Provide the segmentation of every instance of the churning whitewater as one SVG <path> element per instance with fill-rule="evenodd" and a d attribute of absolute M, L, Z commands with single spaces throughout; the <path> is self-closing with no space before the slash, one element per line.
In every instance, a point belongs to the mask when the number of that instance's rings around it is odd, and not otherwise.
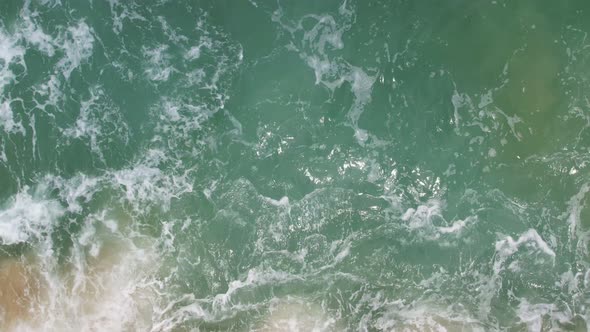
<path fill-rule="evenodd" d="M 590 327 L 590 73 L 590 5 L 580 0 L 471 1 L 249 0 L 83 0 L 5 0 L 0 2 L 0 331 L 587 331 Z"/>

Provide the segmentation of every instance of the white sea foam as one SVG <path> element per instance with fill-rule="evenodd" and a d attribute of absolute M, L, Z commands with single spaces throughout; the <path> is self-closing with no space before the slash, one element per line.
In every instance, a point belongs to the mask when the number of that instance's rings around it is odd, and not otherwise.
<path fill-rule="evenodd" d="M 331 316 L 319 305 L 301 298 L 289 297 L 282 299 L 273 299 L 270 307 L 269 312 L 260 325 L 255 331 L 266 332 L 297 332 L 312 331 L 317 332 L 336 331 L 342 328 L 339 323 L 337 318 Z"/>
<path fill-rule="evenodd" d="M 190 145 L 198 145 L 211 144 L 210 146 L 214 147 L 214 141 L 207 142 L 201 141 L 194 142 L 194 134 L 202 130 L 207 122 L 213 114 L 219 110 L 215 105 L 207 105 L 199 103 L 195 105 L 181 102 L 179 100 L 167 98 L 162 98 L 161 102 L 155 105 L 153 112 L 157 120 L 157 124 L 155 128 L 156 134 L 153 139 L 154 142 L 158 141 L 164 144 L 167 150 L 171 150 L 174 153 L 179 152 L 178 146 L 186 146 L 187 140 L 191 141 Z M 197 150 L 193 150 L 192 153 Z"/>
<path fill-rule="evenodd" d="M 39 84 L 35 87 L 35 94 L 34 99 L 37 106 L 36 107 L 47 112 L 52 116 L 52 115 L 47 108 L 47 106 L 52 106 L 58 111 L 60 111 L 59 103 L 63 97 L 63 94 L 61 90 L 61 83 L 56 74 L 52 74 L 47 80 L 46 82 Z M 39 102 L 39 98 L 43 99 L 43 101 Z"/>
<path fill-rule="evenodd" d="M 0 242 L 5 245 L 9 245 L 26 242 L 33 238 L 40 238 L 49 233 L 55 225 L 57 221 L 65 212 L 64 208 L 56 201 L 36 197 L 36 195 L 29 193 L 28 187 L 11 198 L 0 213 Z"/>
<path fill-rule="evenodd" d="M 132 167 L 112 172 L 110 175 L 114 185 L 122 190 L 124 194 L 122 199 L 132 205 L 135 212 L 142 214 L 147 213 L 147 207 L 157 206 L 164 210 L 168 210 L 172 199 L 178 198 L 185 193 L 192 192 L 193 188 L 187 173 L 176 175 L 165 173 L 159 168 L 160 164 L 166 158 L 159 150 L 152 150 L 147 153 L 146 159 Z"/>
<path fill-rule="evenodd" d="M 21 122 L 15 121 L 13 112 L 10 103 L 6 101 L 0 104 L 0 128 L 5 132 L 11 134 L 20 133 L 23 135 L 25 134 L 25 130 Z"/>
<path fill-rule="evenodd" d="M 567 222 L 569 223 L 570 237 L 570 241 L 574 239 L 579 236 L 581 232 L 580 228 L 581 218 L 581 214 L 583 207 L 583 201 L 589 191 L 590 193 L 590 184 L 585 182 L 580 188 L 579 192 L 571 198 L 568 204 L 569 208 L 567 218 Z"/>
<path fill-rule="evenodd" d="M 65 32 L 60 37 L 60 41 L 64 55 L 57 64 L 65 78 L 69 79 L 72 72 L 92 56 L 94 43 L 94 33 L 90 27 L 83 21 L 79 21 L 76 25 L 68 27 Z"/>
<path fill-rule="evenodd" d="M 506 236 L 502 239 L 496 242 L 495 246 L 496 252 L 496 257 L 494 263 L 494 270 L 496 274 L 500 273 L 504 267 L 504 264 L 508 258 L 516 253 L 524 247 L 533 249 L 547 256 L 555 263 L 556 255 L 554 251 L 540 236 L 535 229 L 530 229 L 523 233 L 515 240 L 510 236 Z"/>
<path fill-rule="evenodd" d="M 219 307 L 226 306 L 234 295 L 242 289 L 262 286 L 270 284 L 275 285 L 295 280 L 301 280 L 300 277 L 281 271 L 268 270 L 250 269 L 248 272 L 246 277 L 242 280 L 235 280 L 230 282 L 227 290 L 225 293 L 216 295 L 213 302 L 214 306 Z"/>
<path fill-rule="evenodd" d="M 480 101 L 477 107 L 481 109 L 493 103 L 493 90 L 490 90 L 485 93 L 482 93 L 480 97 Z"/>
<path fill-rule="evenodd" d="M 199 58 L 200 56 L 201 51 L 201 47 L 200 45 L 198 46 L 194 46 L 185 54 L 185 58 L 189 60 L 194 60 Z"/>
<path fill-rule="evenodd" d="M 213 41 L 210 36 L 204 35 L 206 36 L 200 36 L 198 45 L 194 46 L 191 47 L 185 54 L 185 59 L 192 61 L 200 58 L 201 56 L 202 50 L 205 49 L 212 50 L 213 48 Z"/>
<path fill-rule="evenodd" d="M 53 175 L 46 175 L 41 182 L 50 188 L 59 190 L 59 196 L 66 204 L 66 208 L 68 212 L 78 213 L 82 212 L 82 205 L 90 202 L 95 193 L 101 189 L 100 186 L 104 180 L 98 177 L 93 177 L 82 174 L 77 175 L 68 179 Z"/>
<path fill-rule="evenodd" d="M 163 187 L 167 184 L 161 182 L 168 182 L 168 178 L 160 169 L 143 165 L 138 165 L 132 168 L 114 172 L 114 180 L 124 189 L 126 200 L 133 203 L 149 202 L 162 201 L 166 209 L 169 206 L 170 196 L 167 188 Z M 137 206 L 138 211 L 143 209 L 139 206 Z"/>
<path fill-rule="evenodd" d="M 67 27 L 60 27 L 58 36 L 52 36 L 46 33 L 36 21 L 39 13 L 29 10 L 30 3 L 28 1 L 20 12 L 21 19 L 17 22 L 15 31 L 11 36 L 0 28 L 0 94 L 4 91 L 5 87 L 16 82 L 17 78 L 11 69 L 11 66 L 20 66 L 26 70 L 25 54 L 29 45 L 43 53 L 49 59 L 60 53 L 61 57 L 56 65 L 56 72 L 50 76 L 47 83 L 40 85 L 36 92 L 43 96 L 50 97 L 47 102 L 38 106 L 43 109 L 49 104 L 56 106 L 59 95 L 59 83 L 54 74 L 60 72 L 66 80 L 70 78 L 71 73 L 87 61 L 93 52 L 94 34 L 91 28 L 83 21 L 79 21 L 74 25 Z"/>
<path fill-rule="evenodd" d="M 299 278 L 283 272 L 270 270 L 261 270 L 251 269 L 246 277 L 242 279 L 231 281 L 226 292 L 218 294 L 211 298 L 197 299 L 194 294 L 186 294 L 169 299 L 164 306 L 155 309 L 156 323 L 152 326 L 152 331 L 175 331 L 182 328 L 186 322 L 195 321 L 200 321 L 216 323 L 231 319 L 241 312 L 261 311 L 263 303 L 258 303 L 252 304 L 242 303 L 238 300 L 240 292 L 247 292 L 258 287 L 262 287 L 272 285 L 277 285 L 295 280 L 300 280 Z"/>
<path fill-rule="evenodd" d="M 155 298 L 152 278 L 158 267 L 158 259 L 153 248 L 139 247 L 129 239 L 113 241 L 93 253 L 91 249 L 88 256 L 84 254 L 86 246 L 92 247 L 97 239 L 87 239 L 88 243 L 81 242 L 75 243 L 70 266 L 66 268 L 60 268 L 47 257 L 40 255 L 35 259 L 21 263 L 24 269 L 36 271 L 20 278 L 27 278 L 23 292 L 31 295 L 21 298 L 22 311 L 28 313 L 13 317 L 4 317 L 3 322 L 8 331 L 99 331 L 148 330 L 152 325 L 151 317 Z"/>
<path fill-rule="evenodd" d="M 469 217 L 462 220 L 458 220 L 454 222 L 451 226 L 445 227 L 439 227 L 438 229 L 441 233 L 445 234 L 450 233 L 457 234 L 461 232 L 465 227 L 471 223 L 476 222 L 476 217 Z"/>
<path fill-rule="evenodd" d="M 42 5 L 51 6 L 49 7 L 54 7 L 62 4 L 61 0 L 39 0 L 39 1 Z"/>
<path fill-rule="evenodd" d="M 91 120 L 90 116 L 93 111 L 98 111 L 92 109 L 99 97 L 93 93 L 92 94 L 89 100 L 85 100 L 81 102 L 80 113 L 73 127 L 68 128 L 63 132 L 65 136 L 72 138 L 88 137 L 91 148 L 94 152 L 101 154 L 97 139 L 101 132 L 98 124 Z"/>
<path fill-rule="evenodd" d="M 515 240 L 510 236 L 505 236 L 500 240 L 496 241 L 493 269 L 493 275 L 484 281 L 480 287 L 480 293 L 479 297 L 480 309 L 480 316 L 487 316 L 491 309 L 491 304 L 492 300 L 497 293 L 501 286 L 502 274 L 507 269 L 513 271 L 519 271 L 518 259 L 509 264 L 505 264 L 512 256 L 523 250 L 528 250 L 533 253 L 541 254 L 541 256 L 548 257 L 550 262 L 554 265 L 556 257 L 555 251 L 542 239 L 535 229 L 530 229 L 523 233 Z M 535 263 L 542 263 L 543 261 L 536 260 Z"/>
<path fill-rule="evenodd" d="M 370 136 L 366 130 L 359 128 L 358 122 L 365 109 L 366 105 L 371 101 L 372 88 L 378 75 L 369 75 L 363 68 L 352 65 L 331 53 L 344 47 L 342 36 L 352 25 L 354 11 L 347 8 L 348 3 L 344 1 L 339 9 L 340 16 L 336 18 L 328 14 L 323 15 L 307 14 L 295 23 L 289 22 L 284 16 L 281 7 L 273 13 L 272 20 L 280 25 L 291 34 L 294 39 L 298 32 L 303 31 L 303 37 L 301 41 L 292 41 L 288 48 L 299 53 L 299 55 L 314 72 L 315 76 L 315 83 L 323 85 L 332 92 L 346 83 L 350 84 L 350 89 L 354 96 L 354 102 L 348 111 L 349 125 L 354 129 L 354 136 L 360 145 L 364 145 Z M 304 21 L 314 22 L 314 26 L 306 30 Z"/>
<path fill-rule="evenodd" d="M 480 144 L 485 140 L 491 140 L 490 133 L 502 133 L 509 131 L 516 140 L 520 141 L 523 137 L 520 131 L 519 125 L 524 125 L 524 121 L 518 116 L 514 114 L 510 115 L 496 105 L 493 100 L 493 94 L 498 89 L 491 89 L 481 93 L 479 103 L 475 102 L 476 97 L 459 91 L 455 83 L 453 82 L 455 89 L 450 101 L 454 109 L 454 116 L 452 122 L 455 126 L 456 132 L 465 134 L 468 133 L 473 137 L 472 142 L 477 142 Z M 507 143 L 507 139 L 502 134 L 500 141 L 503 146 Z M 491 158 L 496 155 L 490 155 Z"/>
<path fill-rule="evenodd" d="M 402 221 L 408 221 L 410 228 L 418 228 L 422 227 L 428 223 L 431 223 L 432 218 L 435 216 L 440 216 L 442 211 L 442 203 L 438 200 L 430 200 L 427 204 L 419 205 L 416 209 L 410 208 L 406 211 L 402 217 Z"/>
<path fill-rule="evenodd" d="M 370 76 L 360 68 L 356 67 L 351 67 L 350 81 L 352 90 L 355 96 L 355 101 L 353 106 L 349 112 L 348 116 L 355 131 L 355 137 L 361 145 L 365 143 L 368 138 L 368 134 L 365 130 L 358 128 L 358 123 L 361 116 L 364 111 L 365 107 L 371 100 L 372 87 L 376 79 L 376 76 Z"/>
<path fill-rule="evenodd" d="M 126 2 L 122 3 L 118 0 L 108 0 L 111 12 L 113 23 L 113 30 L 117 35 L 124 29 L 124 20 L 135 21 L 146 21 L 146 18 L 130 7 L 133 3 Z"/>
<path fill-rule="evenodd" d="M 158 298 L 154 290 L 156 286 L 154 277 L 159 267 L 160 257 L 155 250 L 159 240 L 150 238 L 135 232 L 134 220 L 112 212 L 113 206 L 84 216 L 79 233 L 70 233 L 73 242 L 71 250 L 66 254 L 67 264 L 58 263 L 54 249 L 52 234 L 54 228 L 66 212 L 79 214 L 100 187 L 108 183 L 106 175 L 103 180 L 80 175 L 71 179 L 49 176 L 44 177 L 36 191 L 24 189 L 8 201 L 0 214 L 0 241 L 3 245 L 28 242 L 31 248 L 16 262 L 0 261 L 0 291 L 20 296 L 18 303 L 0 294 L 0 307 L 9 305 L 8 310 L 0 310 L 0 323 L 8 331 L 55 331 L 148 330 L 152 325 L 153 307 Z M 57 190 L 63 204 L 47 198 L 47 192 Z"/>
<path fill-rule="evenodd" d="M 445 307 L 441 305 L 427 302 L 419 302 L 405 303 L 400 300 L 390 300 L 376 296 L 377 297 L 367 299 L 375 309 L 381 309 L 382 313 L 372 321 L 370 326 L 368 321 L 360 321 L 359 330 L 365 331 L 369 330 L 386 331 L 414 331 L 437 332 L 468 331 L 485 331 L 484 326 L 466 310 L 457 305 L 453 306 Z"/>
<path fill-rule="evenodd" d="M 4 91 L 5 87 L 14 82 L 16 78 L 16 76 L 10 68 L 11 65 L 19 65 L 26 68 L 26 65 L 24 61 L 25 48 L 19 43 L 19 36 L 12 36 L 3 30 L 0 25 L 0 95 L 4 96 Z"/>
<path fill-rule="evenodd" d="M 461 108 L 467 106 L 473 109 L 473 104 L 471 100 L 467 94 L 459 93 L 455 86 L 455 89 L 451 98 L 451 102 L 453 106 L 454 110 L 453 124 L 454 124 L 457 131 L 460 127 L 462 125 L 461 121 L 462 117 L 460 113 Z"/>
<path fill-rule="evenodd" d="M 171 64 L 171 58 L 168 52 L 168 45 L 160 45 L 153 48 L 146 48 L 144 47 L 143 51 L 146 62 L 146 66 L 145 73 L 150 80 L 155 81 L 167 81 L 169 78 L 176 70 Z"/>
<path fill-rule="evenodd" d="M 563 309 L 552 303 L 531 303 L 525 299 L 521 299 L 517 309 L 518 316 L 521 322 L 526 324 L 528 331 L 533 332 L 538 332 L 548 330 L 562 330 L 563 327 L 569 325 L 574 320 L 574 313 L 567 307 Z"/>
<path fill-rule="evenodd" d="M 78 139 L 83 140 L 90 148 L 92 152 L 104 161 L 103 148 L 117 140 L 119 144 L 126 144 L 128 140 L 128 128 L 126 123 L 122 118 L 120 110 L 109 99 L 101 88 L 96 87 L 90 90 L 90 97 L 86 100 L 80 101 L 80 112 L 75 122 L 72 126 L 65 128 L 62 132 L 67 140 Z"/>
<path fill-rule="evenodd" d="M 22 27 L 20 33 L 23 37 L 27 43 L 35 47 L 49 57 L 53 57 L 55 53 L 55 43 L 54 38 L 44 32 L 42 28 L 37 24 L 33 21 L 31 15 L 35 13 L 30 13 L 28 7 L 25 6 L 21 12 L 22 22 Z"/>
<path fill-rule="evenodd" d="M 189 38 L 176 31 L 177 30 L 170 26 L 163 16 L 158 16 L 157 18 L 161 25 L 164 33 L 170 41 L 174 42 L 174 44 L 180 44 L 186 42 L 188 42 Z"/>
<path fill-rule="evenodd" d="M 157 322 L 152 327 L 150 331 L 157 332 L 169 332 L 176 331 L 184 322 L 200 318 L 206 320 L 212 315 L 196 301 L 194 295 L 190 294 L 185 294 L 177 299 L 169 301 L 165 307 L 157 309 L 155 313 L 158 317 Z"/>
<path fill-rule="evenodd" d="M 5 145 L 3 143 L 2 149 L 0 151 L 0 160 L 5 163 L 9 160 L 8 159 L 6 155 L 5 149 Z"/>
<path fill-rule="evenodd" d="M 414 208 L 410 208 L 406 210 L 400 218 L 407 223 L 408 228 L 417 232 L 423 239 L 430 240 L 439 240 L 443 236 L 459 236 L 463 232 L 465 228 L 477 222 L 477 216 L 470 216 L 464 219 L 456 220 L 449 222 L 445 220 L 442 214 L 444 207 L 444 202 L 436 199 L 432 199 L 425 203 Z M 439 241 L 440 245 L 445 242 Z"/>
<path fill-rule="evenodd" d="M 289 210 L 290 210 L 290 206 L 289 199 L 286 195 L 278 200 L 273 199 L 268 197 L 262 196 L 263 199 L 270 204 L 274 206 L 283 208 Z"/>

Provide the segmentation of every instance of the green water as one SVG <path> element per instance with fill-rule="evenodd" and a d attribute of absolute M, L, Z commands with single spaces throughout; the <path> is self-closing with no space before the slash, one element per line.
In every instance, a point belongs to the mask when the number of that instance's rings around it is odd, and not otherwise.
<path fill-rule="evenodd" d="M 586 331 L 590 326 L 590 99 L 590 19 L 590 5 L 584 1 L 402 1 L 285 1 L 239 0 L 229 1 L 9 0 L 0 2 L 0 326 L 9 331 Z"/>

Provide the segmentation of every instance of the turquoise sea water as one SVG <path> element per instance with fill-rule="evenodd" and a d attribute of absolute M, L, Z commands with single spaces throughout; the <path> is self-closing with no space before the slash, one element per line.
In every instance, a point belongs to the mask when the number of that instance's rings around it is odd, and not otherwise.
<path fill-rule="evenodd" d="M 5 0 L 0 3 L 0 331 L 587 331 L 590 327 L 590 48 L 590 5 L 585 1 L 513 1 L 297 0 L 134 1 L 112 0 Z"/>

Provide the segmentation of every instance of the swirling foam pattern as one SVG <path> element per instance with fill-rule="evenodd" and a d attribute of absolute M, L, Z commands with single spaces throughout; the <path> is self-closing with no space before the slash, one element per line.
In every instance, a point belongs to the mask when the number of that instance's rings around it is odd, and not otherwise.
<path fill-rule="evenodd" d="M 590 328 L 590 144 L 590 6 L 587 1 L 507 0 L 466 1 L 346 0 L 302 1 L 224 0 L 4 0 L 0 2 L 0 331 L 585 331 Z"/>

